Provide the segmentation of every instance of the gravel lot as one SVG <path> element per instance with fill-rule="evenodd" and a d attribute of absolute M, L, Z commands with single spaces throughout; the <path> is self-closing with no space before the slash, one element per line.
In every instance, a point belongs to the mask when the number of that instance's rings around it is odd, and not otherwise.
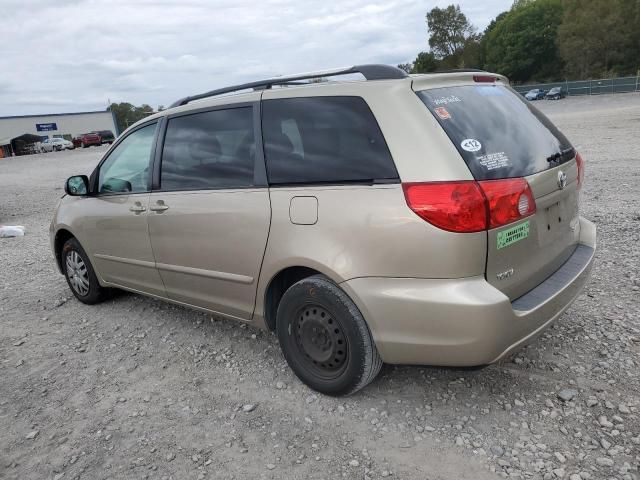
<path fill-rule="evenodd" d="M 556 325 L 531 346 L 505 362 L 477 371 L 419 367 L 385 367 L 376 382 L 350 398 L 336 399 L 315 394 L 299 382 L 284 363 L 275 335 L 146 298 L 124 293 L 97 307 L 77 303 L 55 268 L 48 241 L 48 226 L 66 176 L 91 172 L 104 147 L 0 160 L 0 224 L 26 225 L 27 236 L 0 241 L 0 479 L 185 479 L 306 478 L 489 479 L 502 477 L 544 479 L 639 479 L 640 449 L 640 94 L 536 102 L 578 146 L 588 165 L 582 204 L 583 214 L 598 225 L 599 248 L 592 279 L 581 296 Z"/>

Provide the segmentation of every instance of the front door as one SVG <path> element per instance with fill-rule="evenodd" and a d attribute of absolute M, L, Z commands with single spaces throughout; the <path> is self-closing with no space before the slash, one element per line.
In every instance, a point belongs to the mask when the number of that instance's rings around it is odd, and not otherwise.
<path fill-rule="evenodd" d="M 85 213 L 81 230 L 85 236 L 84 241 L 98 273 L 104 281 L 133 290 L 164 296 L 164 290 L 162 281 L 156 269 L 148 232 L 148 215 L 151 161 L 156 137 L 157 123 L 153 123 L 134 130 L 115 147 L 101 164 L 97 173 L 97 194 L 83 200 Z"/>
<path fill-rule="evenodd" d="M 251 318 L 255 303 L 256 288 L 270 224 L 270 203 L 260 146 L 256 149 L 256 125 L 259 119 L 257 103 L 230 105 L 209 111 L 176 115 L 169 118 L 163 147 L 158 189 L 151 193 L 149 205 L 149 230 L 157 267 L 163 280 L 168 298 L 247 320 Z"/>

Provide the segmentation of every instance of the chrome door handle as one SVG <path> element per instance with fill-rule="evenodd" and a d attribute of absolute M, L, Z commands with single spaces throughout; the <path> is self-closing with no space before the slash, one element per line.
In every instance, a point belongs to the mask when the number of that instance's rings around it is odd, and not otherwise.
<path fill-rule="evenodd" d="M 137 202 L 129 208 L 130 211 L 136 213 L 140 213 L 146 211 L 146 207 L 139 203 L 141 202 Z"/>
<path fill-rule="evenodd" d="M 160 200 L 154 205 L 150 206 L 149 210 L 156 212 L 161 212 L 165 211 L 169 209 L 169 205 L 164 204 L 164 202 Z"/>

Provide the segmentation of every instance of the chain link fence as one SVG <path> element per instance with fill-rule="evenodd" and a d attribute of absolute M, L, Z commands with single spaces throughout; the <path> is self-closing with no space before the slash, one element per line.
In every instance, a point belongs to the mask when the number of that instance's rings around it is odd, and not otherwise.
<path fill-rule="evenodd" d="M 557 82 L 512 86 L 516 91 L 523 95 L 532 89 L 541 89 L 547 91 L 555 87 L 561 87 L 566 96 L 591 95 L 621 93 L 636 92 L 640 91 L 640 76 L 634 76 L 632 77 L 626 77 L 590 80 Z"/>

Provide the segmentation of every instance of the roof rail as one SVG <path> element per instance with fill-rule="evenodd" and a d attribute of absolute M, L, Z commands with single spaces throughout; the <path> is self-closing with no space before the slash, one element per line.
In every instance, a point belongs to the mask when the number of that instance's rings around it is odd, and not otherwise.
<path fill-rule="evenodd" d="M 356 66 L 304 73 L 278 77 L 257 81 L 221 88 L 204 93 L 185 97 L 173 103 L 169 108 L 185 105 L 192 101 L 205 98 L 248 89 L 269 89 L 274 85 L 280 85 L 291 84 L 296 81 L 331 76 L 345 75 L 359 73 L 363 75 L 366 80 L 377 80 L 400 79 L 404 78 L 408 76 L 406 72 L 396 67 L 382 64 L 367 64 Z"/>
<path fill-rule="evenodd" d="M 429 73 L 437 74 L 442 73 L 455 73 L 474 72 L 482 72 L 487 73 L 487 71 L 485 70 L 474 68 L 462 68 L 458 69 L 437 70 Z"/>

